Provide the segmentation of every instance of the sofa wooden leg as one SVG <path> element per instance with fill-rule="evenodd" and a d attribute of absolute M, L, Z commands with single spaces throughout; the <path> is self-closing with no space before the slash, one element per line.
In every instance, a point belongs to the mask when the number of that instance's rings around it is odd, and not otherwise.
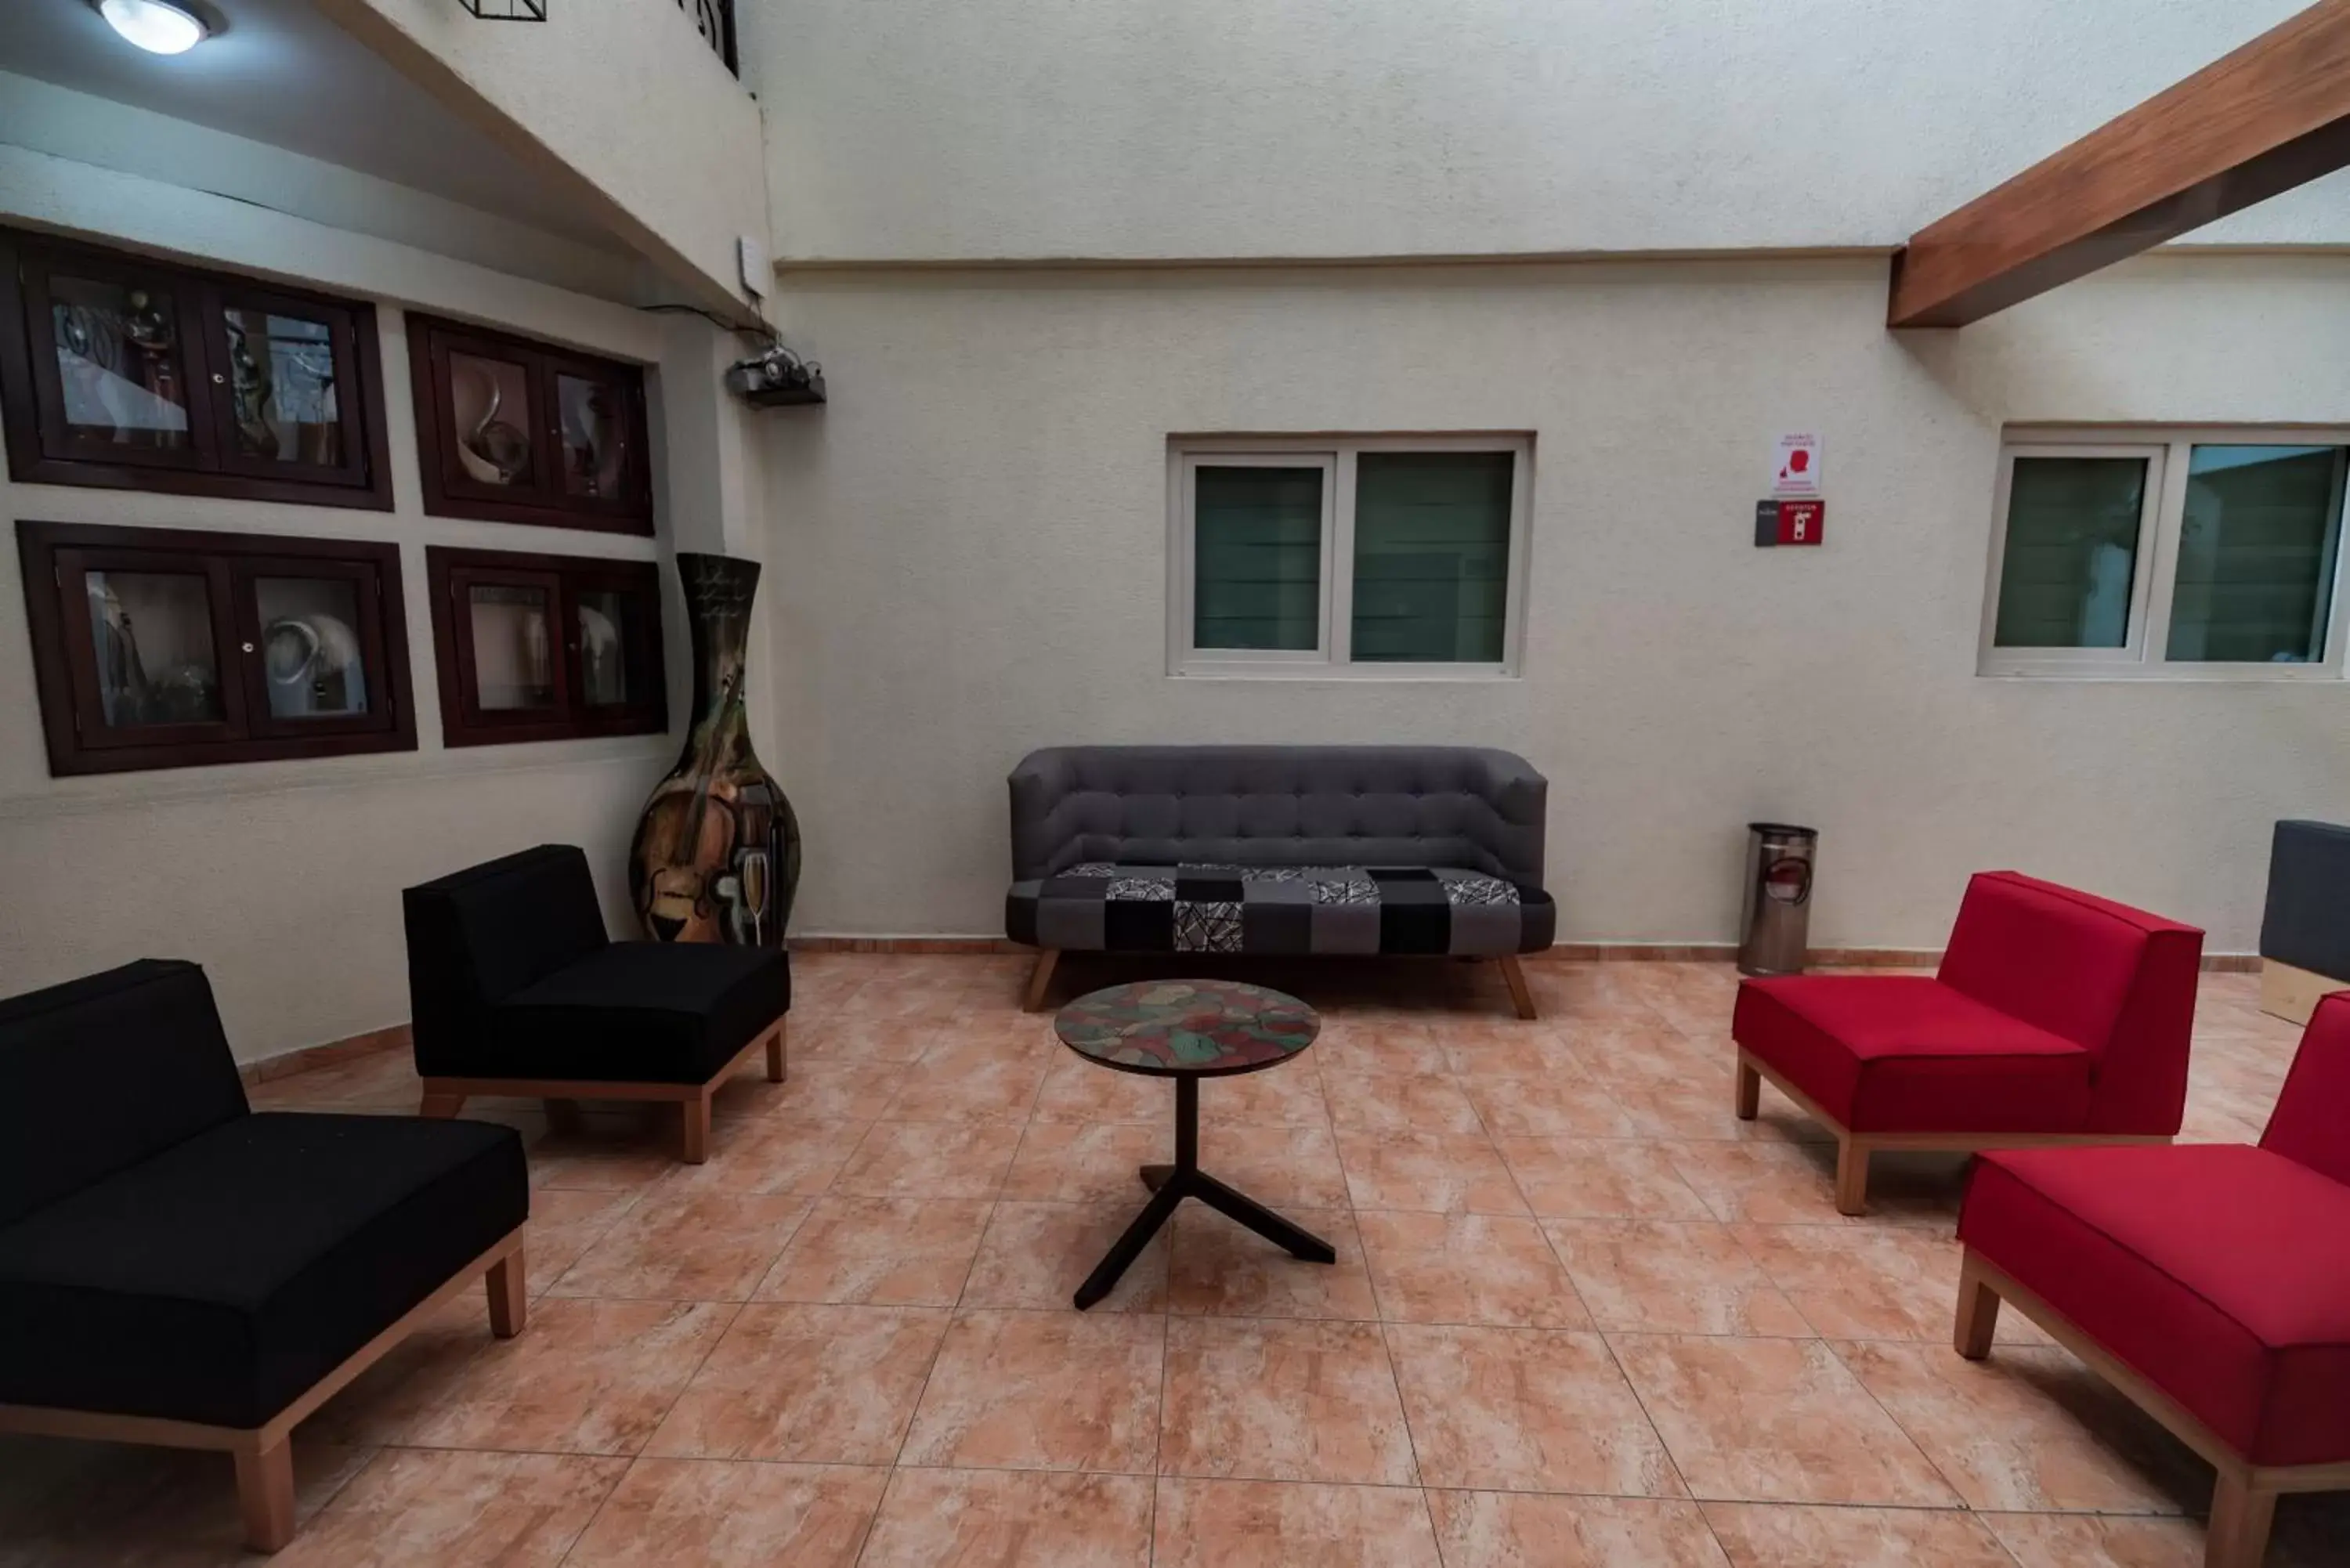
<path fill-rule="evenodd" d="M 1856 1137 L 1846 1136 L 1839 1140 L 1835 1183 L 1835 1205 L 1841 1214 L 1858 1217 L 1866 1212 L 1869 1159 L 1869 1149 Z"/>
<path fill-rule="evenodd" d="M 682 1141 L 681 1157 L 685 1164 L 701 1165 L 707 1161 L 711 1131 L 712 1102 L 706 1087 L 702 1093 L 681 1103 Z"/>
<path fill-rule="evenodd" d="M 421 1117 L 440 1119 L 452 1118 L 460 1113 L 467 1098 L 465 1095 L 435 1091 L 428 1088 L 421 1096 L 419 1112 Z"/>
<path fill-rule="evenodd" d="M 234 1451 L 236 1481 L 246 1544 L 258 1552 L 276 1552 L 290 1542 L 295 1531 L 295 1494 L 290 1440 L 282 1435 L 270 1447 L 239 1448 Z"/>
<path fill-rule="evenodd" d="M 492 1331 L 495 1338 L 509 1339 L 520 1334 L 527 1321 L 525 1254 L 519 1246 L 490 1267 L 484 1275 Z"/>
<path fill-rule="evenodd" d="M 2222 1471 L 2217 1480 L 2207 1540 L 2205 1568 L 2260 1568 L 2265 1556 L 2277 1496 L 2276 1492 L 2253 1490 L 2249 1477 Z"/>
<path fill-rule="evenodd" d="M 1518 1017 L 1523 1020 L 1534 1020 L 1537 1016 L 1537 1010 L 1518 955 L 1502 955 L 1497 961 Z"/>
<path fill-rule="evenodd" d="M 785 1023 L 779 1020 L 767 1038 L 765 1049 L 767 1078 L 770 1082 L 781 1083 L 785 1081 L 787 1066 L 786 1053 Z"/>
<path fill-rule="evenodd" d="M 1739 1119 L 1750 1121 L 1757 1119 L 1759 1113 L 1761 1077 L 1759 1071 L 1742 1056 L 1737 1063 L 1735 1086 L 1735 1113 Z"/>
<path fill-rule="evenodd" d="M 1041 1010 L 1060 954 L 1059 950 L 1045 949 L 1040 951 L 1028 980 L 1023 1003 L 1024 1011 L 1034 1012 Z"/>
<path fill-rule="evenodd" d="M 1982 1360 L 1991 1349 L 2002 1300 L 1981 1277 L 1976 1259 L 1970 1250 L 1963 1259 L 1954 1329 L 1954 1345 L 1959 1355 L 1970 1360 Z"/>

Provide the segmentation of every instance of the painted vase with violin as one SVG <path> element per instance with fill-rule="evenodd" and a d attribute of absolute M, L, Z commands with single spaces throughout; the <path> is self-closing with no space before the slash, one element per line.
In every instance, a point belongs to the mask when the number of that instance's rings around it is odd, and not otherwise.
<path fill-rule="evenodd" d="M 681 553 L 676 557 L 689 610 L 694 673 L 693 722 L 679 762 L 647 801 L 629 853 L 630 896 L 648 935 L 660 941 L 702 941 L 780 947 L 800 875 L 801 847 L 797 823 L 789 802 L 755 756 L 750 741 L 743 691 L 745 654 L 759 564 L 720 556 Z"/>

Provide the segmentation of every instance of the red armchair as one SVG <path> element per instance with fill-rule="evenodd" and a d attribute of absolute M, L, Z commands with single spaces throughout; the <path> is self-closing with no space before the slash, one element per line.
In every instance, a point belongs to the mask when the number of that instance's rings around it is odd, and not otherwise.
<path fill-rule="evenodd" d="M 2252 1568 L 2262 1561 L 2278 1493 L 2350 1489 L 2350 995 L 2335 994 L 2316 1008 L 2261 1144 L 2037 1149 L 1988 1156 L 1975 1168 L 1958 1230 L 1965 1250 L 1955 1334 L 1959 1354 L 1979 1360 L 1989 1353 L 2001 1300 L 2010 1302 L 2218 1468 L 2206 1562 L 2209 1568 Z"/>
<path fill-rule="evenodd" d="M 2069 1142 L 2168 1142 L 2181 1125 L 2202 932 L 2138 910 L 2009 871 L 1972 877 L 1937 976 L 1792 976 L 1743 981 L 1734 1010 L 1737 1115 L 1753 1119 L 1763 1076 L 1838 1136 L 1836 1207 L 1846 1215 L 1864 1212 L 1869 1157 L 1875 1149 L 1973 1150 Z"/>

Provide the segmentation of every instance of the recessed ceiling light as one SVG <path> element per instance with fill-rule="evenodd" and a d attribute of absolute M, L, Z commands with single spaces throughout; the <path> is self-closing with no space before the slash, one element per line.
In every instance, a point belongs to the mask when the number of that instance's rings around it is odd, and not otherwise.
<path fill-rule="evenodd" d="M 97 10 L 122 38 L 145 50 L 161 55 L 176 55 L 186 52 L 206 37 L 211 30 L 199 16 L 167 0 L 98 0 Z"/>

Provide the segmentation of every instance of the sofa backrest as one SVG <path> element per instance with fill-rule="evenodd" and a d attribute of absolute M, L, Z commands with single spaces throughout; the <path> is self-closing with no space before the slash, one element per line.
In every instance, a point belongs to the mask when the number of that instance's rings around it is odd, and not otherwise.
<path fill-rule="evenodd" d="M 1990 1006 L 2080 1044 L 2094 1054 L 2091 1131 L 2156 1135 L 2176 1133 L 2183 1114 L 2202 931 L 2124 905 L 2010 871 L 1980 873 L 1970 881 L 1939 973 L 1944 982 Z"/>
<path fill-rule="evenodd" d="M 493 860 L 403 891 L 403 907 L 415 1054 L 421 1071 L 442 1065 L 442 1050 L 463 1051 L 490 1005 L 606 946 L 608 940 L 585 854 L 577 846 L 546 845 Z"/>
<path fill-rule="evenodd" d="M 1031 753 L 1010 776 L 1014 879 L 1047 877 L 1081 862 L 1269 866 L 1464 867 L 1538 887 L 1543 874 L 1546 780 L 1522 758 L 1502 751 L 1445 746 L 1090 746 L 1053 748 Z"/>
<path fill-rule="evenodd" d="M 2335 992 L 2322 998 L 2307 1024 L 2293 1064 L 2260 1144 L 2262 1147 L 2285 1156 L 2345 1185 L 2350 1185 L 2350 993 Z"/>
<path fill-rule="evenodd" d="M 0 1002 L 0 1227 L 249 1111 L 242 1083 L 203 970 L 183 961 L 143 961 Z"/>

